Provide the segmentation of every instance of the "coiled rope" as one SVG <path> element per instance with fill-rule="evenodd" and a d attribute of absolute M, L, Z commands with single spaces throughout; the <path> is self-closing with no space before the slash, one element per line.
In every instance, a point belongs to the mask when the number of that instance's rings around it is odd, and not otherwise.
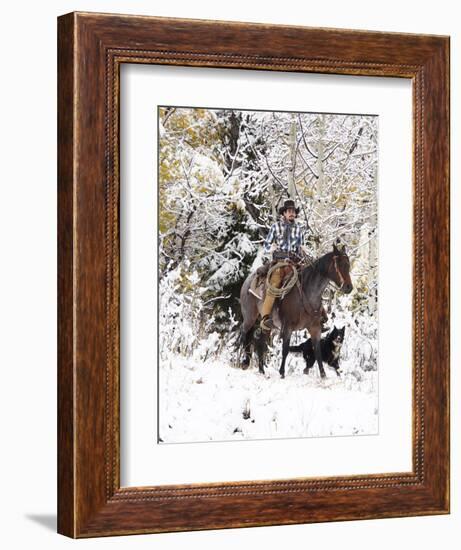
<path fill-rule="evenodd" d="M 295 266 L 291 262 L 285 261 L 278 262 L 268 270 L 266 278 L 267 292 L 273 296 L 283 299 L 288 292 L 295 286 L 298 280 L 298 272 Z M 272 274 L 275 270 L 287 266 L 289 266 L 292 270 L 292 274 L 290 278 L 279 288 L 278 288 L 270 283 L 270 279 Z"/>

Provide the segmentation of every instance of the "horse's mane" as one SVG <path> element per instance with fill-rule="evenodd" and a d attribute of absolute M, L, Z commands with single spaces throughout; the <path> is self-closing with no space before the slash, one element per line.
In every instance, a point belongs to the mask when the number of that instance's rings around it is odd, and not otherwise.
<path fill-rule="evenodd" d="M 301 271 L 301 281 L 302 285 L 316 273 L 325 274 L 332 256 L 334 252 L 329 252 L 318 258 L 311 264 L 305 267 Z"/>

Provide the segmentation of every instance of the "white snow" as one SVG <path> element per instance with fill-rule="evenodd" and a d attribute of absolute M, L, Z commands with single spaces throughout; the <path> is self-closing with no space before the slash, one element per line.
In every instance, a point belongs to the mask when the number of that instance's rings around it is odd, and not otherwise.
<path fill-rule="evenodd" d="M 274 357 L 264 375 L 259 374 L 255 358 L 247 371 L 239 369 L 229 349 L 222 353 L 221 359 L 204 360 L 171 354 L 167 360 L 161 362 L 159 382 L 159 437 L 163 443 L 302 437 L 340 436 L 372 434 L 378 433 L 378 375 L 376 371 L 366 371 L 356 366 L 353 360 L 343 361 L 341 365 L 343 372 L 341 378 L 337 377 L 333 369 L 325 367 L 327 378 L 320 379 L 316 365 L 308 376 L 303 374 L 304 362 L 301 354 L 289 354 L 286 366 L 286 378 L 281 380 L 278 370 L 278 357 Z"/>

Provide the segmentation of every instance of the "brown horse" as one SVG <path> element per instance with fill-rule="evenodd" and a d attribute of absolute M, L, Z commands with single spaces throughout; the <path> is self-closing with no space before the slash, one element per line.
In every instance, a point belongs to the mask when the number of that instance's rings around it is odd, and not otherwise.
<path fill-rule="evenodd" d="M 283 343 L 282 352 L 282 362 L 279 372 L 283 379 L 285 375 L 285 363 L 289 350 L 291 336 L 293 331 L 307 329 L 311 336 L 320 373 L 323 379 L 326 375 L 323 367 L 320 343 L 323 319 L 322 302 L 322 294 L 331 280 L 338 286 L 341 291 L 348 294 L 353 288 L 350 276 L 350 263 L 344 247 L 340 248 L 333 245 L 333 251 L 326 254 L 318 259 L 311 265 L 300 269 L 299 277 L 300 286 L 295 285 L 282 300 L 276 298 L 272 315 L 275 327 L 279 329 Z M 251 346 L 253 339 L 259 362 L 259 372 L 264 373 L 264 357 L 269 336 L 255 325 L 262 308 L 262 301 L 248 291 L 256 273 L 250 273 L 241 288 L 240 301 L 243 318 L 240 336 L 240 343 L 243 349 L 243 360 L 241 365 L 243 369 L 248 368 L 251 355 Z"/>

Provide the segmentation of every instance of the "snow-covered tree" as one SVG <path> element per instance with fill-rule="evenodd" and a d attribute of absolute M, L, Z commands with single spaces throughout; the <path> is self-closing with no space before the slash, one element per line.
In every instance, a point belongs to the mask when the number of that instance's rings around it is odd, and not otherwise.
<path fill-rule="evenodd" d="M 302 207 L 298 221 L 302 223 L 314 255 L 325 254 L 339 238 L 346 245 L 351 258 L 355 291 L 349 298 L 339 300 L 334 293 L 330 293 L 330 309 L 352 311 L 373 316 L 376 312 L 377 284 L 377 116 L 228 110 L 164 107 L 159 109 L 159 203 L 160 279 L 179 269 L 194 272 L 203 291 L 198 299 L 203 306 L 195 322 L 202 328 L 211 324 L 225 337 L 232 328 L 230 319 L 239 315 L 238 293 L 271 224 L 277 219 L 277 208 L 287 198 L 292 198 Z M 185 296 L 188 288 L 179 285 L 177 292 Z"/>

